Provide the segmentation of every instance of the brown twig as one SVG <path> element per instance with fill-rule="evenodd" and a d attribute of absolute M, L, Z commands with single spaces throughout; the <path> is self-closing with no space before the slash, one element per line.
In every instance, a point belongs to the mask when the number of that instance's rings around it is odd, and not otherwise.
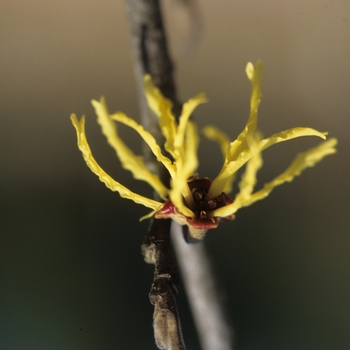
<path fill-rule="evenodd" d="M 155 264 L 154 280 L 149 295 L 150 302 L 155 306 L 154 313 L 154 329 L 156 344 L 161 349 L 172 349 L 184 350 L 185 348 L 182 337 L 179 317 L 176 304 L 175 295 L 177 292 L 176 284 L 178 284 L 179 276 L 171 248 L 169 235 L 171 220 L 168 219 L 164 220 L 153 220 L 148 234 L 142 247 L 143 254 L 147 262 Z"/>
<path fill-rule="evenodd" d="M 177 98 L 173 74 L 173 66 L 168 52 L 166 38 L 161 15 L 159 0 L 126 0 L 134 58 L 134 67 L 139 94 L 140 108 L 142 124 L 151 132 L 159 144 L 163 144 L 164 140 L 159 129 L 157 117 L 149 110 L 144 95 L 142 82 L 144 74 L 149 73 L 152 77 L 153 83 L 161 90 L 162 94 L 172 101 L 174 115 L 179 116 L 182 107 Z M 154 329 L 157 346 L 162 349 L 181 350 L 185 349 L 181 333 L 179 317 L 175 297 L 177 290 L 178 274 L 170 244 L 170 220 L 153 220 L 148 234 L 145 239 L 142 249 L 146 261 L 154 263 L 155 267 L 154 279 L 149 296 L 154 307 Z M 197 284 L 197 289 L 202 291 L 200 298 L 189 293 L 189 301 L 192 306 L 203 349 L 217 350 L 222 349 L 232 349 L 231 342 L 230 329 L 225 321 L 221 306 L 215 299 L 215 283 L 201 285 L 201 280 L 197 278 L 190 279 L 191 273 L 213 280 L 209 266 L 209 261 L 203 249 L 188 249 L 185 254 L 178 254 L 178 258 L 183 269 L 191 271 L 189 275 L 185 270 L 185 283 L 192 286 L 186 286 L 188 291 L 193 289 L 193 284 Z M 145 148 L 145 158 L 150 169 L 159 174 L 164 184 L 169 185 L 169 174 L 154 158 Z M 183 235 L 176 230 L 177 239 L 183 241 Z M 207 308 L 207 314 L 200 313 L 198 307 Z M 178 253 L 181 245 L 175 244 Z M 214 317 L 216 324 L 210 324 Z M 212 334 L 212 336 L 206 336 L 205 332 Z M 189 255 L 193 255 L 192 259 L 188 259 Z M 186 261 L 192 264 L 190 268 Z"/>
<path fill-rule="evenodd" d="M 163 144 L 163 138 L 159 129 L 157 117 L 149 109 L 144 95 L 143 86 L 143 78 L 146 73 L 151 74 L 153 83 L 159 88 L 163 95 L 172 101 L 174 114 L 179 116 L 182 107 L 176 96 L 176 90 L 173 75 L 173 66 L 168 51 L 166 38 L 160 10 L 159 0 L 126 0 L 126 5 L 129 21 L 131 35 L 132 49 L 134 56 L 134 69 L 139 95 L 141 120 L 146 129 L 150 131 L 157 140 L 159 144 Z M 151 168 L 158 164 L 148 149 L 146 156 Z M 158 172 L 161 172 L 164 180 L 169 180 L 169 176 L 164 167 L 158 168 Z"/>
<path fill-rule="evenodd" d="M 149 110 L 144 96 L 142 83 L 143 77 L 146 73 L 150 74 L 155 85 L 161 90 L 162 94 L 172 101 L 175 115 L 179 115 L 181 106 L 176 97 L 175 85 L 173 79 L 173 69 L 168 52 L 164 29 L 158 0 L 127 0 L 126 3 L 129 20 L 132 42 L 132 46 L 135 59 L 135 72 L 139 93 L 142 123 L 150 131 L 160 144 L 164 143 L 162 136 L 159 129 L 157 117 Z M 185 346 L 183 341 L 175 297 L 177 291 L 178 273 L 170 245 L 170 220 L 153 220 L 148 234 L 145 239 L 142 249 L 146 261 L 154 263 L 155 267 L 154 279 L 149 296 L 150 300 L 154 306 L 154 329 L 156 344 L 161 349 L 184 350 Z M 146 153 L 145 157 L 149 168 L 158 173 L 164 183 L 169 186 L 169 173 L 157 163 L 151 153 Z"/>

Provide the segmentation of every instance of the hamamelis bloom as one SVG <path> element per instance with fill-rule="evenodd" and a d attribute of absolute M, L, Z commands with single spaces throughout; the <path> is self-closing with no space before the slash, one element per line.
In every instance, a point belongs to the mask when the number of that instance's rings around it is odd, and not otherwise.
<path fill-rule="evenodd" d="M 224 163 L 217 177 L 212 182 L 207 178 L 199 178 L 196 172 L 198 166 L 197 151 L 199 138 L 196 126 L 189 118 L 197 106 L 207 101 L 205 95 L 201 93 L 190 99 L 183 105 L 178 124 L 172 112 L 172 105 L 153 84 L 149 75 L 144 76 L 144 91 L 149 107 L 158 117 L 160 129 L 165 139 L 164 148 L 171 157 L 165 156 L 153 135 L 132 119 L 120 112 L 109 114 L 104 98 L 92 101 L 102 132 L 120 160 L 123 167 L 131 172 L 136 179 L 148 182 L 163 201 L 157 201 L 135 193 L 110 177 L 98 164 L 92 154 L 86 138 L 84 115 L 79 121 L 73 113 L 70 118 L 76 130 L 79 148 L 88 166 L 108 188 L 119 193 L 123 197 L 152 209 L 151 213 L 144 217 L 170 218 L 182 225 L 188 225 L 190 236 L 197 240 L 202 239 L 206 231 L 218 226 L 220 219 L 232 220 L 237 210 L 264 198 L 277 186 L 291 181 L 305 169 L 313 166 L 326 156 L 335 153 L 336 139 L 330 139 L 311 149 L 298 155 L 284 172 L 255 192 L 256 176 L 262 164 L 261 152 L 274 144 L 304 136 L 317 136 L 325 140 L 327 133 L 310 128 L 299 127 L 286 130 L 263 139 L 257 129 L 257 113 L 261 98 L 261 84 L 263 65 L 259 60 L 255 66 L 251 63 L 247 64 L 246 73 L 252 87 L 250 103 L 250 113 L 247 124 L 236 140 L 231 142 L 227 135 L 213 126 L 208 126 L 203 130 L 206 137 L 217 142 L 221 149 L 224 159 Z M 171 178 L 170 188 L 165 187 L 157 175 L 151 173 L 140 156 L 136 156 L 120 138 L 116 122 L 121 123 L 133 129 L 142 137 L 156 158 L 168 171 Z M 232 199 L 228 194 L 231 190 L 236 173 L 244 164 L 246 168 L 239 183 L 239 193 Z"/>

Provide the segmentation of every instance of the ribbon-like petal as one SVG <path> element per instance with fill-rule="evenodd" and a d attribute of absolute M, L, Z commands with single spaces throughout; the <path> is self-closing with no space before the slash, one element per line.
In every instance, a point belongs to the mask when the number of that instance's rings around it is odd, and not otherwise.
<path fill-rule="evenodd" d="M 259 60 L 255 66 L 250 62 L 246 65 L 246 73 L 248 78 L 251 82 L 252 88 L 250 103 L 250 114 L 246 125 L 236 140 L 232 141 L 226 153 L 225 162 L 218 176 L 214 180 L 209 190 L 208 197 L 214 198 L 222 193 L 230 177 L 243 165 L 249 160 L 250 154 L 248 140 L 252 137 L 257 125 L 257 114 L 262 95 L 261 92 L 261 84 L 263 68 L 262 61 Z M 229 183 L 228 187 L 230 187 Z"/>
<path fill-rule="evenodd" d="M 130 171 L 135 179 L 144 181 L 153 187 L 153 188 L 163 200 L 167 195 L 169 190 L 163 184 L 157 175 L 151 173 L 146 166 L 141 156 L 136 156 L 130 148 L 122 141 L 117 132 L 117 125 L 110 116 L 104 98 L 102 97 L 99 102 L 95 100 L 91 101 L 97 115 L 97 120 L 101 127 L 102 131 L 111 147 L 114 149 L 122 165 L 125 169 Z"/>
<path fill-rule="evenodd" d="M 152 134 L 147 131 L 139 124 L 132 119 L 128 117 L 122 112 L 118 112 L 111 115 L 111 118 L 116 121 L 120 122 L 129 127 L 133 129 L 139 134 L 149 147 L 154 155 L 156 156 L 157 160 L 165 166 L 173 179 L 176 175 L 176 167 L 169 158 L 163 155 L 160 148 Z"/>
<path fill-rule="evenodd" d="M 152 111 L 156 114 L 159 119 L 159 125 L 162 133 L 165 138 L 165 142 L 164 146 L 165 150 L 171 154 L 175 159 L 174 146 L 174 142 L 176 135 L 176 124 L 175 119 L 172 113 L 172 104 L 170 100 L 164 97 L 160 91 L 153 83 L 150 75 L 146 74 L 144 77 L 143 83 L 144 91 L 148 104 Z"/>
<path fill-rule="evenodd" d="M 242 207 L 248 206 L 259 200 L 263 199 L 270 194 L 271 191 L 276 187 L 286 182 L 290 182 L 303 171 L 307 168 L 314 166 L 326 156 L 335 153 L 336 151 L 335 147 L 337 143 L 337 139 L 333 138 L 323 142 L 317 146 L 297 155 L 297 156 L 291 164 L 285 171 L 270 182 L 264 185 L 262 189 L 254 193 L 250 196 L 245 197 L 240 197 L 239 193 L 237 197 L 239 200 L 232 203 L 216 210 L 212 214 L 213 216 L 224 217 L 232 214 Z"/>
<path fill-rule="evenodd" d="M 202 131 L 203 133 L 209 140 L 217 142 L 219 145 L 225 162 L 226 156 L 226 155 L 230 146 L 231 141 L 230 140 L 226 133 L 225 133 L 216 127 L 211 125 L 205 127 Z M 228 193 L 232 192 L 233 183 L 235 179 L 235 174 L 232 174 L 231 176 L 227 178 L 225 185 L 224 184 L 223 192 Z"/>
<path fill-rule="evenodd" d="M 78 147 L 81 152 L 86 163 L 92 172 L 98 176 L 101 182 L 102 182 L 111 190 L 119 193 L 121 197 L 125 198 L 130 199 L 139 204 L 141 204 L 154 210 L 158 210 L 163 204 L 154 200 L 148 198 L 135 193 L 130 190 L 113 179 L 106 173 L 103 170 L 96 161 L 93 156 L 89 146 L 86 138 L 85 127 L 85 117 L 83 116 L 79 122 L 75 114 L 71 114 L 71 120 L 76 130 L 77 137 Z"/>

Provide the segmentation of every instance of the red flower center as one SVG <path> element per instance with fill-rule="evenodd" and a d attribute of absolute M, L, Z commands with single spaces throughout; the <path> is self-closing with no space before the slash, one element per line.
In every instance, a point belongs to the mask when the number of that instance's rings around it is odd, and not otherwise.
<path fill-rule="evenodd" d="M 224 206 L 233 202 L 233 201 L 227 194 L 223 192 L 218 196 L 214 198 L 208 198 L 208 192 L 212 182 L 209 178 L 203 178 L 199 179 L 196 175 L 188 179 L 188 185 L 191 191 L 194 200 L 194 204 L 190 208 L 194 213 L 197 219 L 207 219 L 209 212 Z"/>

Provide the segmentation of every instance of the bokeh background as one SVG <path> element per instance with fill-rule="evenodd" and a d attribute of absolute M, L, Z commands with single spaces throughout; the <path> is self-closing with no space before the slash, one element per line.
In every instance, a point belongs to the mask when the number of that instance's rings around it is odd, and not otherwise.
<path fill-rule="evenodd" d="M 0 238 L 0 348 L 6 350 L 155 349 L 152 331 L 152 307 L 147 298 L 153 274 L 153 267 L 144 263 L 139 249 L 149 223 L 137 220 L 149 211 L 110 192 L 86 167 L 76 146 L 75 133 L 68 118 L 71 112 L 87 115 L 87 133 L 95 156 L 105 170 L 133 190 L 151 196 L 151 191 L 145 184 L 136 182 L 120 165 L 99 131 L 90 100 L 105 95 L 111 111 L 120 110 L 137 119 L 138 111 L 127 20 L 123 1 L 102 0 L 16 1 L 2 0 L 0 15 L 0 114 L 1 207 Z M 308 349 L 329 350 L 350 348 L 350 281 L 349 178 L 350 4 L 347 0 L 271 1 L 204 1 L 197 2 L 198 18 L 190 17 L 173 1 L 164 1 L 165 19 L 176 70 L 180 99 L 185 100 L 204 89 L 211 102 L 198 108 L 195 116 L 200 126 L 214 122 L 235 138 L 245 124 L 249 110 L 250 85 L 244 71 L 246 63 L 261 58 L 265 64 L 259 125 L 265 136 L 295 126 L 310 126 L 329 133 L 339 139 L 338 152 L 290 183 L 278 188 L 266 199 L 238 212 L 236 219 L 207 234 L 205 241 L 227 299 L 227 311 L 235 324 L 238 339 L 242 349 Z M 305 138 L 278 145 L 264 152 L 264 167 L 260 172 L 259 187 L 284 170 L 296 153 L 318 144 L 317 138 Z M 219 170 L 222 160 L 217 146 L 203 139 L 200 150 L 201 164 L 200 175 L 213 178 Z M 189 349 L 200 349 L 183 288 L 180 284 L 179 306 L 186 343 Z M 141 140 L 127 129 L 120 129 L 135 150 L 141 152 Z M 196 39 L 191 36 L 197 28 L 200 34 Z"/>

